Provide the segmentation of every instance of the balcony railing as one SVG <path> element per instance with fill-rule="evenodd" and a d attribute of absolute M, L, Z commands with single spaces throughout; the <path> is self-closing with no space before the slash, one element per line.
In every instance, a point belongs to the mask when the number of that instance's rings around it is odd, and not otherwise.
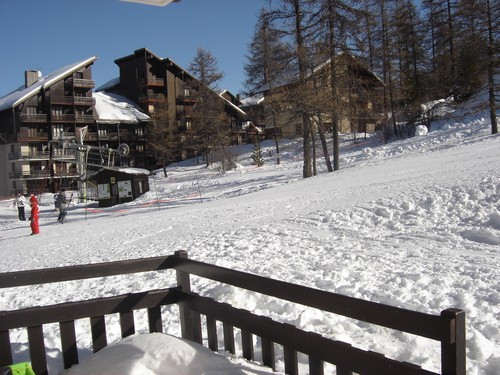
<path fill-rule="evenodd" d="M 74 122 L 75 116 L 74 114 L 53 114 L 51 120 L 52 118 L 52 122 Z"/>
<path fill-rule="evenodd" d="M 68 84 L 73 85 L 73 87 L 89 88 L 93 88 L 95 87 L 95 83 L 94 81 L 89 79 L 85 79 L 69 78 L 67 82 Z"/>
<path fill-rule="evenodd" d="M 19 117 L 20 122 L 27 123 L 46 123 L 47 121 L 47 115 L 45 114 L 21 114 Z"/>
<path fill-rule="evenodd" d="M 47 151 L 26 151 L 28 152 L 23 152 L 9 153 L 8 158 L 9 156 L 9 160 L 24 160 L 29 159 L 44 160 L 49 158 L 49 152 Z"/>
<path fill-rule="evenodd" d="M 94 105 L 95 103 L 95 98 L 91 97 L 80 97 L 76 96 L 75 95 L 74 100 L 75 105 Z"/>
<path fill-rule="evenodd" d="M 48 133 L 46 132 L 36 132 L 32 133 L 24 132 L 20 132 L 18 133 L 17 134 L 17 141 L 20 142 L 41 142 L 48 141 Z"/>
<path fill-rule="evenodd" d="M 88 115 L 76 114 L 75 117 L 75 121 L 78 123 L 93 123 L 94 121 L 94 119 L 93 115 Z"/>
<path fill-rule="evenodd" d="M 147 79 L 143 79 L 139 81 L 139 85 L 145 86 L 143 85 L 152 86 L 164 86 L 165 84 L 165 82 L 163 78 L 157 78 L 152 76 L 148 76 Z"/>
<path fill-rule="evenodd" d="M 151 94 L 147 95 L 142 95 L 138 97 L 139 102 L 154 101 L 158 101 L 166 99 L 164 98 L 166 97 L 162 94 Z"/>
<path fill-rule="evenodd" d="M 73 97 L 71 96 L 51 96 L 51 103 L 54 104 L 62 104 L 73 105 L 74 103 Z"/>
<path fill-rule="evenodd" d="M 14 179 L 31 179 L 42 178 L 46 178 L 50 177 L 50 171 L 46 170 L 32 170 L 28 171 L 16 172 L 10 171 L 9 174 L 9 178 Z"/>
<path fill-rule="evenodd" d="M 74 105 L 81 105 L 90 106 L 95 104 L 95 99 L 92 97 L 70 96 L 52 96 L 51 99 L 51 103 L 53 104 Z"/>

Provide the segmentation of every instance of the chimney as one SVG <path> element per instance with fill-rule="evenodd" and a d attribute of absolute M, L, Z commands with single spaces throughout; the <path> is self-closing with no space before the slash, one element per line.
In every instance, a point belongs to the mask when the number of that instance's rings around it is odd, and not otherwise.
<path fill-rule="evenodd" d="M 41 75 L 39 71 L 35 70 L 28 70 L 26 71 L 25 72 L 25 87 L 27 88 L 31 86 L 38 81 Z"/>

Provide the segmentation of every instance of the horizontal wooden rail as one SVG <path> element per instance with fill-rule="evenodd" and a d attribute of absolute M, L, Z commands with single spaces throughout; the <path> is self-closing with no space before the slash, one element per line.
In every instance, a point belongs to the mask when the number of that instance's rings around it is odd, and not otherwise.
<path fill-rule="evenodd" d="M 171 256 L 169 262 L 176 270 L 185 272 L 267 295 L 312 307 L 362 321 L 440 341 L 445 337 L 449 329 L 448 324 L 438 316 L 414 311 L 355 298 L 276 280 L 243 272 L 237 271 L 175 256 Z"/>
<path fill-rule="evenodd" d="M 69 266 L 34 270 L 10 272 L 0 274 L 0 288 L 5 288 L 67 281 L 119 275 L 142 272 L 163 270 L 171 268 L 169 264 L 169 257 L 166 256 L 119 261 L 82 265 Z"/>
<path fill-rule="evenodd" d="M 351 370 L 364 375 L 377 374 L 396 375 L 429 374 L 436 374 L 409 363 L 405 363 L 390 359 L 378 353 L 362 350 L 345 343 L 325 338 L 315 333 L 302 331 L 291 325 L 276 322 L 266 317 L 255 315 L 248 311 L 234 308 L 228 304 L 220 303 L 206 297 L 201 297 L 193 293 L 181 292 L 185 296 L 179 301 L 181 305 L 213 319 L 219 320 L 236 327 L 313 357 Z"/>
<path fill-rule="evenodd" d="M 33 326 L 64 321 L 79 319 L 90 317 L 118 313 L 125 313 L 130 311 L 178 303 L 180 296 L 177 288 L 170 288 L 168 289 L 156 290 L 88 300 L 82 301 L 64 303 L 55 305 L 35 307 L 11 311 L 0 311 L 0 331 L 3 331 L 15 328 Z"/>

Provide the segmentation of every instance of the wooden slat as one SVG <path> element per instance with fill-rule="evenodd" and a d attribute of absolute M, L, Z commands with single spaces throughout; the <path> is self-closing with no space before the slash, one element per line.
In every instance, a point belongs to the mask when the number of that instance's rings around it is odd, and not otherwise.
<path fill-rule="evenodd" d="M 206 317 L 207 331 L 208 341 L 208 345 L 211 350 L 215 352 L 218 352 L 218 338 L 217 331 L 216 320 L 208 316 Z"/>
<path fill-rule="evenodd" d="M 187 309 L 183 306 L 179 307 L 180 312 L 181 334 L 183 338 L 202 344 L 201 319 L 200 314 Z M 176 272 L 177 284 L 179 289 L 185 292 L 190 292 L 191 290 L 189 273 L 177 270 Z M 175 254 L 178 258 L 187 259 L 187 251 L 177 251 Z"/>
<path fill-rule="evenodd" d="M 441 341 L 446 324 L 439 316 L 432 315 L 373 302 L 302 286 L 208 264 L 175 256 L 169 260 L 171 266 L 178 271 L 182 271 L 199 276 L 293 302 L 316 308 L 355 319 Z"/>
<path fill-rule="evenodd" d="M 0 288 L 5 288 L 29 285 L 59 282 L 64 281 L 84 279 L 120 275 L 141 272 L 154 271 L 172 268 L 170 266 L 169 257 L 162 256 L 157 257 L 111 262 L 107 262 L 95 264 L 81 265 L 34 270 L 0 273 Z"/>
<path fill-rule="evenodd" d="M 225 350 L 231 353 L 231 354 L 235 354 L 235 348 L 234 331 L 234 327 L 231 325 L 224 323 L 223 322 L 224 343 Z"/>
<path fill-rule="evenodd" d="M 465 375 L 466 369 L 465 324 L 465 312 L 457 309 L 448 309 L 441 312 L 441 316 L 447 323 L 448 328 L 445 333 L 445 338 L 441 343 L 441 370 L 443 374 Z"/>
<path fill-rule="evenodd" d="M 297 375 L 298 373 L 298 362 L 297 351 L 291 348 L 285 347 L 284 348 L 284 355 L 285 373 L 291 375 Z"/>
<path fill-rule="evenodd" d="M 97 317 L 91 317 L 90 321 L 91 323 L 91 331 L 93 346 L 93 352 L 95 353 L 107 346 L 106 328 L 104 316 L 99 316 Z"/>
<path fill-rule="evenodd" d="M 79 363 L 77 347 L 75 328 L 74 321 L 72 320 L 70 321 L 60 322 L 59 326 L 60 328 L 61 344 L 64 363 L 64 368 L 67 369 L 74 365 Z"/>
<path fill-rule="evenodd" d="M 243 357 L 247 359 L 248 360 L 254 360 L 254 352 L 253 339 L 253 335 L 247 331 L 245 330 L 241 330 L 242 344 L 242 351 Z"/>
<path fill-rule="evenodd" d="M 152 333 L 154 332 L 161 333 L 163 332 L 162 322 L 161 307 L 162 306 L 155 306 L 157 307 L 147 308 L 148 314 L 149 332 Z"/>
<path fill-rule="evenodd" d="M 56 305 L 30 308 L 12 311 L 0 311 L 0 331 L 15 328 L 87 318 L 92 316 L 96 316 L 127 312 L 133 310 L 165 305 L 176 303 L 181 296 L 177 293 L 173 293 L 177 288 L 171 289 L 155 290 L 146 292 L 134 293 L 119 296 L 88 300 L 84 301 L 65 303 Z"/>
<path fill-rule="evenodd" d="M 273 371 L 276 371 L 275 356 L 274 344 L 271 340 L 261 337 L 262 355 L 262 361 L 264 365 L 269 367 L 273 369 Z"/>
<path fill-rule="evenodd" d="M 46 356 L 45 346 L 44 342 L 43 329 L 41 325 L 37 326 L 27 327 L 30 355 L 32 367 L 34 371 L 37 375 L 48 375 Z"/>
<path fill-rule="evenodd" d="M 312 356 L 309 356 L 309 374 L 312 375 L 324 375 L 324 362 Z"/>
<path fill-rule="evenodd" d="M 178 302 L 204 315 L 211 316 L 215 319 L 248 331 L 262 338 L 263 358 L 268 366 L 272 366 L 271 346 L 272 342 L 291 348 L 320 360 L 346 368 L 359 374 L 368 375 L 372 374 L 397 375 L 403 374 L 407 375 L 436 374 L 432 372 L 387 358 L 379 354 L 362 350 L 345 343 L 325 338 L 320 335 L 300 330 L 292 326 L 276 322 L 268 318 L 242 311 L 214 301 L 209 298 L 199 296 L 188 292 L 185 297 Z"/>
<path fill-rule="evenodd" d="M 9 333 L 8 329 L 4 331 L 0 331 L 0 367 L 12 364 L 13 361 L 12 356 L 11 346 Z"/>
<path fill-rule="evenodd" d="M 134 334 L 135 332 L 134 316 L 134 312 L 132 311 L 128 311 L 130 312 L 124 312 L 120 313 L 120 320 L 121 334 L 122 338 L 124 338 Z"/>

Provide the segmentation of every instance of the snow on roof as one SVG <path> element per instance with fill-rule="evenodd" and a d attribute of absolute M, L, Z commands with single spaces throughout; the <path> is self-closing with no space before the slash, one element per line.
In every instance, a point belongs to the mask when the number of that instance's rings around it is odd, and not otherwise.
<path fill-rule="evenodd" d="M 111 88 L 119 84 L 120 82 L 120 77 L 117 77 L 108 81 L 94 90 L 97 92 L 102 91 L 106 91 L 106 90 Z"/>
<path fill-rule="evenodd" d="M 251 96 L 241 99 L 242 106 L 246 106 L 257 105 L 263 102 L 264 100 L 264 96 L 262 92 Z"/>
<path fill-rule="evenodd" d="M 147 121 L 151 118 L 142 112 L 140 110 L 138 105 L 130 100 L 120 95 L 109 93 L 98 92 L 93 94 L 96 101 L 94 115 L 96 122 L 101 123 L 114 123 L 118 122 L 129 123 L 137 123 L 143 121 Z"/>
<path fill-rule="evenodd" d="M 111 170 L 124 173 L 137 175 L 144 174 L 149 175 L 150 173 L 150 171 L 146 169 L 141 168 L 125 167 L 107 167 L 103 169 L 110 170 Z"/>
<path fill-rule="evenodd" d="M 41 91 L 46 89 L 59 80 L 92 63 L 97 59 L 97 55 L 87 59 L 73 64 L 68 65 L 44 77 L 42 77 L 35 83 L 31 86 L 27 88 L 23 86 L 17 90 L 1 98 L 0 99 L 0 110 L 14 107 L 32 97 Z"/>
<path fill-rule="evenodd" d="M 224 90 L 223 92 L 219 94 L 220 97 L 227 102 L 230 106 L 236 110 L 241 114 L 245 116 L 246 116 L 246 111 L 245 113 L 242 109 L 235 105 L 230 101 L 226 99 L 222 94 L 228 90 Z"/>

